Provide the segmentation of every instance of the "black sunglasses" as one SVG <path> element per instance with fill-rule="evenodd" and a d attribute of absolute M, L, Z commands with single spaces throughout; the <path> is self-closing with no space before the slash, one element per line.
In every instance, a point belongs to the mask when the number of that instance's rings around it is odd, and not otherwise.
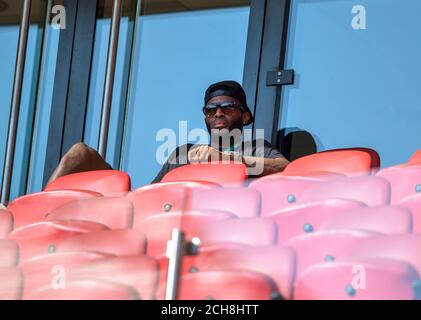
<path fill-rule="evenodd" d="M 244 110 L 242 106 L 238 103 L 234 101 L 230 102 L 225 102 L 218 104 L 207 104 L 207 105 L 203 107 L 203 111 L 204 115 L 208 117 L 214 117 L 217 111 L 219 107 L 223 113 L 226 114 L 231 114 L 237 109 L 239 109 L 244 112 Z"/>

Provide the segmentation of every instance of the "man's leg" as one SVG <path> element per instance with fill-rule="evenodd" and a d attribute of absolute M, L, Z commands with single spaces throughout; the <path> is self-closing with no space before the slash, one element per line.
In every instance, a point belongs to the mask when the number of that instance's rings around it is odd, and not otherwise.
<path fill-rule="evenodd" d="M 58 166 L 53 173 L 48 182 L 49 183 L 59 177 L 70 174 L 74 173 L 90 171 L 99 170 L 103 170 L 112 169 L 100 155 L 97 151 L 83 143 L 78 143 L 73 145 L 69 151 L 64 155 L 60 162 Z"/>

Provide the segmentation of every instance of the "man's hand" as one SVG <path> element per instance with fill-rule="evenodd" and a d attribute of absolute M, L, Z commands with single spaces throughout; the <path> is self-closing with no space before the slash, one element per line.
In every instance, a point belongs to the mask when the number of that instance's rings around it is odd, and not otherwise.
<path fill-rule="evenodd" d="M 217 150 L 209 146 L 199 146 L 191 149 L 188 154 L 188 159 L 191 164 L 203 163 L 218 162 L 222 160 L 223 159 L 223 154 Z M 224 156 L 225 159 L 227 157 L 225 156 Z"/>

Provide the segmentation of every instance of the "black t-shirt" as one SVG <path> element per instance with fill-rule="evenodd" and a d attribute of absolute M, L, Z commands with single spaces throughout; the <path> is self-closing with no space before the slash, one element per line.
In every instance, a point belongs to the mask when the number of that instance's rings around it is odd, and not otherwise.
<path fill-rule="evenodd" d="M 268 141 L 264 140 L 255 141 L 255 140 L 251 143 L 245 143 L 239 146 L 239 149 L 234 149 L 233 151 L 241 152 L 245 156 L 262 157 L 271 159 L 282 158 L 284 157 L 281 152 L 274 148 L 272 146 Z M 167 160 L 158 174 L 155 178 L 151 183 L 155 183 L 160 182 L 165 175 L 172 170 L 179 167 L 189 164 L 187 157 L 188 152 L 190 148 L 194 146 L 193 144 L 187 144 L 176 148 L 172 153 Z M 243 149 L 243 152 L 240 151 Z"/>

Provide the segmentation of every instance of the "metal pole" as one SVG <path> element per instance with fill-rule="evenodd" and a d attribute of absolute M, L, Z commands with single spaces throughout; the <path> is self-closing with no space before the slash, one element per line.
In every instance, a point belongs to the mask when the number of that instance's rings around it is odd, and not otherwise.
<path fill-rule="evenodd" d="M 136 3 L 133 32 L 132 41 L 129 70 L 127 90 L 126 91 L 126 99 L 124 107 L 124 118 L 122 132 L 122 140 L 120 145 L 118 165 L 117 169 L 123 171 L 123 160 L 125 153 L 125 146 L 127 134 L 128 120 L 128 115 L 130 110 L 130 106 L 132 101 L 133 78 L 136 72 L 135 70 L 136 62 L 135 58 L 137 50 L 137 39 L 139 31 L 140 18 L 142 6 L 142 0 L 137 0 Z"/>
<path fill-rule="evenodd" d="M 167 257 L 169 258 L 168 273 L 165 300 L 177 300 L 179 277 L 180 279 L 180 271 L 181 261 L 184 249 L 184 233 L 179 229 L 173 229 L 172 234 L 172 238 L 169 242 L 167 250 Z"/>
<path fill-rule="evenodd" d="M 10 199 L 11 177 L 12 177 L 17 128 L 18 122 L 24 72 L 28 36 L 30 19 L 31 4 L 31 0 L 24 0 L 22 16 L 20 27 L 16 64 L 15 68 L 13 89 L 9 123 L 6 149 L 1 192 L 1 198 L 0 202 L 5 205 L 7 205 Z"/>
<path fill-rule="evenodd" d="M 37 121 L 38 116 L 38 112 L 40 108 L 40 102 L 41 86 L 44 80 L 45 74 L 45 70 L 47 51 L 48 28 L 50 23 L 52 10 L 53 0 L 47 0 L 46 11 L 43 30 L 42 41 L 41 54 L 37 84 L 36 95 L 31 126 L 31 133 L 29 147 L 29 162 L 27 167 L 25 183 L 25 187 L 24 189 L 26 193 L 30 193 L 29 186 L 30 180 L 30 175 L 32 170 L 33 158 L 32 152 L 33 148 L 33 143 L 35 136 L 35 128 Z"/>
<path fill-rule="evenodd" d="M 108 133 L 110 116 L 114 82 L 115 74 L 115 69 L 119 35 L 122 6 L 122 0 L 114 0 L 110 33 L 105 79 L 102 109 L 101 120 L 98 144 L 98 151 L 103 158 L 106 159 L 106 153 L 108 137 Z"/>

